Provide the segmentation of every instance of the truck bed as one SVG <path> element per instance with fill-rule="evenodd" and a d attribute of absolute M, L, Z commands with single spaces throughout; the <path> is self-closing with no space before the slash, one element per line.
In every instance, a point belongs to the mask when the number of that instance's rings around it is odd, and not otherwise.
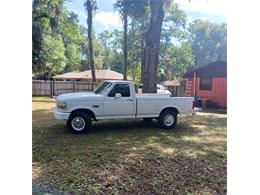
<path fill-rule="evenodd" d="M 180 115 L 181 114 L 188 114 L 193 112 L 193 111 L 192 107 L 194 98 L 192 97 L 169 97 L 168 95 L 148 94 L 138 94 L 136 95 L 137 107 L 137 117 L 142 117 L 147 116 L 152 117 L 155 115 L 159 116 L 157 115 L 165 108 L 174 107 L 178 109 Z"/>

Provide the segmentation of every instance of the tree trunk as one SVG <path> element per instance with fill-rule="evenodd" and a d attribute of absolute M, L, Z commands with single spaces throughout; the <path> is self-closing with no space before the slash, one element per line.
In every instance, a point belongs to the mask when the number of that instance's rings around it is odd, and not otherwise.
<path fill-rule="evenodd" d="M 126 80 L 127 80 L 127 65 L 128 61 L 127 60 L 128 56 L 127 43 L 127 34 L 128 20 L 126 11 L 125 9 L 123 15 L 124 31 L 124 42 L 123 46 L 124 60 L 124 66 L 123 79 Z"/>
<path fill-rule="evenodd" d="M 92 28 L 93 23 L 92 18 L 94 9 L 93 5 L 93 1 L 91 0 L 87 0 L 87 12 L 88 16 L 87 20 L 88 28 L 88 38 L 89 42 L 88 40 L 89 46 L 89 54 L 90 64 L 92 75 L 92 81 L 95 82 L 96 82 L 95 67 L 94 61 L 93 44 L 93 36 L 92 32 L 93 26 Z"/>
<path fill-rule="evenodd" d="M 157 72 L 159 61 L 160 35 L 161 37 L 161 28 L 164 16 L 164 9 L 163 11 L 164 1 L 162 0 L 150 0 L 151 8 L 151 15 L 149 28 L 146 34 L 146 42 L 144 50 L 143 75 L 144 76 L 143 81 L 143 85 L 142 92 L 145 93 L 157 93 Z"/>
<path fill-rule="evenodd" d="M 144 36 L 146 35 L 142 34 L 141 35 L 141 82 L 143 85 L 144 79 L 144 71 L 145 73 L 144 68 L 144 49 L 145 41 Z"/>

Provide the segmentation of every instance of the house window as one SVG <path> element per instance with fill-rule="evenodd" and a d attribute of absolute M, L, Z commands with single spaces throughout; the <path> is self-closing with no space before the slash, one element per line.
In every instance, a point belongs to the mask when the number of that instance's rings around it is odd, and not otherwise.
<path fill-rule="evenodd" d="M 211 90 L 212 88 L 212 78 L 200 78 L 200 90 Z"/>

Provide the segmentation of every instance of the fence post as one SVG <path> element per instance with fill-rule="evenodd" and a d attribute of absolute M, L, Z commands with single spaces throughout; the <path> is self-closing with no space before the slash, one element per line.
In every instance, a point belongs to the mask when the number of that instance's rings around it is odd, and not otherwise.
<path fill-rule="evenodd" d="M 52 87 L 53 89 L 52 84 L 52 80 L 50 80 L 50 97 L 52 97 L 52 92 L 53 90 Z"/>
<path fill-rule="evenodd" d="M 73 92 L 76 92 L 76 80 L 73 80 Z"/>
<path fill-rule="evenodd" d="M 53 96 L 55 96 L 55 80 L 53 80 Z"/>

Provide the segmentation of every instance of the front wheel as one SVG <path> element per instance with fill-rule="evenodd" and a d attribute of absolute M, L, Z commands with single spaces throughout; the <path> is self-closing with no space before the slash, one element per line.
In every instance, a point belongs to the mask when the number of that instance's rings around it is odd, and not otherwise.
<path fill-rule="evenodd" d="M 91 129 L 92 125 L 91 119 L 87 113 L 83 112 L 74 112 L 76 113 L 72 113 L 67 122 L 67 125 L 69 129 L 72 133 L 79 134 L 85 133 L 89 130 Z"/>
<path fill-rule="evenodd" d="M 166 111 L 168 110 L 164 111 L 164 112 L 160 114 L 159 119 L 159 123 L 162 128 L 167 129 L 171 129 L 175 128 L 175 127 L 177 123 L 177 114 L 174 112 L 170 110 Z"/>

